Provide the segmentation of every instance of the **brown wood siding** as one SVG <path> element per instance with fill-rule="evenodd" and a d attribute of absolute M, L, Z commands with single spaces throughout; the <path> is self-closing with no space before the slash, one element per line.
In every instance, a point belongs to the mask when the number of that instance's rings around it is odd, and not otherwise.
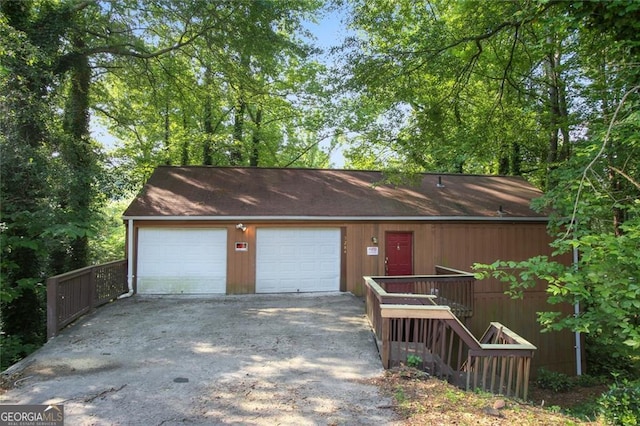
<path fill-rule="evenodd" d="M 246 224 L 247 228 L 244 232 L 236 228 L 234 223 L 229 226 L 227 240 L 228 247 L 227 260 L 227 294 L 250 294 L 255 293 L 256 259 L 256 227 Z M 248 251 L 235 251 L 235 242 L 248 242 Z"/>
<path fill-rule="evenodd" d="M 475 293 L 475 310 L 474 315 L 466 324 L 473 334 L 478 336 L 482 335 L 491 321 L 497 321 L 503 324 L 536 346 L 538 350 L 532 362 L 532 372 L 534 376 L 539 367 L 543 366 L 547 369 L 573 375 L 575 371 L 574 335 L 567 331 L 542 333 L 537 320 L 537 312 L 558 309 L 547 304 L 547 292 L 528 292 L 523 300 L 513 300 L 501 293 Z M 565 306 L 564 312 L 570 311 L 571 307 Z"/>
<path fill-rule="evenodd" d="M 256 260 L 256 228 L 287 228 L 320 227 L 342 228 L 341 273 L 344 277 L 340 287 L 359 296 L 364 296 L 363 276 L 384 275 L 384 236 L 387 231 L 414 232 L 414 274 L 434 274 L 436 264 L 470 272 L 473 263 L 491 263 L 497 260 L 523 260 L 536 255 L 551 255 L 550 238 L 546 233 L 546 223 L 492 222 L 456 223 L 452 222 L 270 222 L 242 222 L 248 227 L 245 232 L 235 229 L 237 222 L 199 221 L 135 221 L 135 245 L 137 253 L 137 229 L 142 226 L 163 227 L 204 227 L 226 228 L 228 232 L 227 294 L 255 293 Z M 526 291 L 525 301 L 512 300 L 504 294 L 505 285 L 495 280 L 483 280 L 475 283 L 475 314 L 466 324 L 476 336 L 481 336 L 491 321 L 499 321 L 537 346 L 539 350 L 533 360 L 533 374 L 540 365 L 569 374 L 575 373 L 574 343 L 573 335 L 567 332 L 541 333 L 535 312 L 549 310 L 543 285 Z M 235 252 L 235 241 L 246 241 L 249 245 L 248 252 Z M 367 247 L 378 246 L 378 256 L 367 255 Z M 568 312 L 572 307 L 564 306 Z M 375 236 L 377 244 L 372 241 Z"/>
<path fill-rule="evenodd" d="M 434 240 L 436 247 L 435 262 L 440 265 L 462 270 L 471 271 L 473 263 L 492 263 L 497 260 L 524 260 L 537 255 L 551 255 L 552 250 L 549 246 L 551 240 L 546 231 L 546 224 L 528 223 L 502 223 L 498 224 L 476 223 L 469 224 L 443 224 L 438 226 Z M 504 292 L 504 285 L 496 280 L 489 279 L 478 282 L 476 286 L 476 292 Z M 527 291 L 541 291 L 540 287 Z"/>
<path fill-rule="evenodd" d="M 135 221 L 135 248 L 137 252 L 137 229 L 144 226 L 154 227 L 189 228 L 205 227 L 226 228 L 228 232 L 228 251 L 227 290 L 229 294 L 254 292 L 255 287 L 256 251 L 256 229 L 263 227 L 299 228 L 304 227 L 345 228 L 343 247 L 346 271 L 346 290 L 362 297 L 363 293 L 362 276 L 367 275 L 384 275 L 384 235 L 388 231 L 413 232 L 414 270 L 416 274 L 432 274 L 436 264 L 468 271 L 475 262 L 490 263 L 498 259 L 511 260 L 521 260 L 540 254 L 550 254 L 549 241 L 544 224 L 512 223 L 445 223 L 405 222 L 401 223 L 381 222 L 254 222 L 243 222 L 248 227 L 245 232 L 235 229 L 236 222 L 200 221 Z M 503 292 L 503 285 L 492 279 L 477 283 L 476 291 L 487 292 Z M 235 244 L 238 240 L 248 242 L 250 249 L 246 252 L 235 252 Z M 378 246 L 378 256 L 367 255 L 367 247 Z M 377 245 L 372 242 L 373 236 L 377 239 Z"/>
<path fill-rule="evenodd" d="M 540 366 L 569 374 L 575 374 L 574 337 L 570 332 L 541 333 L 541 328 L 537 321 L 537 312 L 553 310 L 572 313 L 572 306 L 553 306 L 546 304 L 547 296 L 544 283 L 540 283 L 537 287 L 525 291 L 524 300 L 514 300 L 504 294 L 506 286 L 494 278 L 475 282 L 475 314 L 466 325 L 476 335 L 482 335 L 490 321 L 499 321 L 541 349 L 533 359 L 532 370 L 534 374 Z M 470 223 L 468 224 L 443 224 L 438 226 L 435 239 L 437 247 L 435 259 L 437 264 L 463 270 L 470 271 L 473 263 L 492 263 L 497 260 L 524 260 L 537 255 L 551 255 L 552 250 L 549 245 L 551 239 L 546 232 L 546 224 L 538 223 L 504 223 L 498 224 Z M 562 262 L 570 262 L 569 257 L 563 257 Z"/>
<path fill-rule="evenodd" d="M 340 229 L 340 241 L 341 245 L 340 252 L 340 292 L 346 292 L 347 290 L 347 229 L 343 225 Z"/>
<path fill-rule="evenodd" d="M 384 262 L 385 254 L 384 239 L 386 233 L 390 231 L 403 232 L 413 232 L 414 269 L 415 273 L 433 273 L 435 266 L 433 258 L 433 230 L 435 225 L 422 223 L 407 223 L 368 222 L 364 223 L 352 223 L 347 226 L 347 290 L 361 297 L 364 293 L 362 276 L 366 275 L 373 276 L 385 274 Z M 378 256 L 371 256 L 367 254 L 367 247 L 378 246 Z M 374 236 L 377 240 L 377 245 L 372 242 Z"/>

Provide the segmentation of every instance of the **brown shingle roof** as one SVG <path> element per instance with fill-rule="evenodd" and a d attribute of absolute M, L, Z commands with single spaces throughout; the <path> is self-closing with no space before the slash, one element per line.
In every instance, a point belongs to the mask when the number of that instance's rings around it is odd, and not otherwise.
<path fill-rule="evenodd" d="M 196 166 L 180 167 L 161 166 L 156 169 L 141 192 L 124 213 L 125 217 L 170 217 L 289 218 L 409 218 L 451 217 L 462 218 L 499 217 L 498 211 L 501 205 L 506 218 L 545 218 L 544 214 L 537 213 L 530 208 L 530 200 L 542 196 L 541 192 L 521 178 L 515 177 L 448 174 L 424 174 L 416 186 L 397 186 L 383 183 L 383 173 L 374 171 L 356 171 L 321 169 L 296 169 L 205 167 Z M 444 187 L 437 187 L 439 176 Z"/>

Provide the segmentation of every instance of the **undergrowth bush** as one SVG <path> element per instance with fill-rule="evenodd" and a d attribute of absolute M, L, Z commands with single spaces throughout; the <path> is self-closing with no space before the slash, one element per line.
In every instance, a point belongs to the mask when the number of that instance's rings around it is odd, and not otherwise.
<path fill-rule="evenodd" d="M 407 356 L 407 366 L 414 368 L 418 368 L 422 365 L 422 360 L 419 356 L 411 354 Z"/>
<path fill-rule="evenodd" d="M 18 336 L 7 336 L 0 332 L 0 371 L 3 371 L 35 350 L 40 346 L 32 344 L 25 344 Z"/>
<path fill-rule="evenodd" d="M 609 390 L 602 395 L 598 401 L 602 415 L 609 424 L 625 426 L 636 426 L 640 425 L 640 380 L 630 381 L 625 379 L 610 386 Z"/>
<path fill-rule="evenodd" d="M 605 376 L 609 377 L 619 375 L 623 377 L 628 377 L 638 374 L 638 369 L 629 347 L 619 342 L 603 344 L 598 338 L 594 338 L 587 336 L 585 347 L 587 369 L 589 374 L 593 376 Z"/>
<path fill-rule="evenodd" d="M 551 390 L 555 392 L 564 392 L 572 389 L 575 385 L 574 381 L 566 374 L 551 371 L 541 368 L 538 371 L 536 383 L 540 388 L 545 389 Z"/>

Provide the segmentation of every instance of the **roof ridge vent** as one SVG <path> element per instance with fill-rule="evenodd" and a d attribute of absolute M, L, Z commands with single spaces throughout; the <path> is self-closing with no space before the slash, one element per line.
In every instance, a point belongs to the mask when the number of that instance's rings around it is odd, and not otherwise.
<path fill-rule="evenodd" d="M 440 176 L 438 176 L 438 180 L 437 187 L 440 188 L 444 188 L 445 186 L 442 182 L 442 177 Z"/>

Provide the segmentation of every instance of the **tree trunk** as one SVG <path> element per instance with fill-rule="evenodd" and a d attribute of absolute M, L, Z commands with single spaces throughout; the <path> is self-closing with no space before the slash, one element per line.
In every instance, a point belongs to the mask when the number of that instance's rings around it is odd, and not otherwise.
<path fill-rule="evenodd" d="M 548 149 L 547 164 L 548 168 L 553 168 L 554 163 L 558 161 L 558 151 L 559 143 L 558 132 L 559 130 L 558 121 L 560 113 L 558 93 L 558 77 L 556 72 L 557 60 L 556 53 L 548 55 L 545 69 L 546 73 L 548 88 L 548 116 L 549 114 L 548 127 L 549 142 Z"/>
<path fill-rule="evenodd" d="M 91 70 L 87 56 L 77 54 L 73 59 L 70 70 L 70 83 L 68 99 L 65 109 L 63 127 L 67 136 L 63 157 L 72 173 L 72 178 L 68 185 L 69 190 L 67 204 L 71 214 L 71 223 L 75 223 L 78 228 L 87 231 L 91 225 L 92 217 L 91 207 L 95 192 L 93 188 L 96 172 L 96 159 L 91 143 L 89 131 L 89 92 L 91 77 Z M 75 269 L 87 266 L 89 258 L 88 238 L 86 232 L 82 235 L 71 237 L 68 269 Z M 75 51 L 80 51 L 85 47 L 81 39 L 75 39 L 74 44 Z"/>
<path fill-rule="evenodd" d="M 164 162 L 165 160 L 165 165 L 171 165 L 171 157 L 170 142 L 171 144 L 170 135 L 170 104 L 168 98 L 165 103 L 164 115 L 163 137 L 165 157 Z"/>
<path fill-rule="evenodd" d="M 503 146 L 499 155 L 498 162 L 498 175 L 508 175 L 509 173 L 509 162 L 510 164 L 508 152 L 506 148 L 503 143 Z"/>
<path fill-rule="evenodd" d="M 208 93 L 203 106 L 204 111 L 204 137 L 203 156 L 202 161 L 203 165 L 213 165 L 213 151 L 212 142 L 213 138 L 212 111 L 212 100 L 210 94 Z M 209 87 L 207 83 L 207 89 Z"/>
<path fill-rule="evenodd" d="M 569 123 L 568 108 L 566 98 L 566 87 L 560 75 L 558 78 L 559 85 L 558 90 L 558 107 L 560 122 L 560 130 L 562 137 L 561 160 L 565 160 L 569 159 L 571 152 L 570 146 Z"/>
<path fill-rule="evenodd" d="M 242 155 L 241 148 L 243 144 L 244 126 L 244 117 L 246 109 L 246 104 L 241 95 L 239 97 L 234 110 L 234 118 L 233 141 L 232 145 L 229 151 L 229 157 L 230 165 L 237 166 L 242 164 Z"/>
<path fill-rule="evenodd" d="M 189 150 L 190 144 L 188 138 L 184 138 L 182 145 L 181 156 L 181 165 L 189 165 Z M 182 125 L 184 133 L 187 134 L 188 128 L 189 127 L 187 118 L 185 113 L 183 111 L 183 121 Z"/>
<path fill-rule="evenodd" d="M 260 106 L 257 110 L 254 120 L 254 124 L 255 124 L 252 137 L 252 147 L 250 159 L 250 167 L 257 167 L 259 163 L 259 150 L 261 139 L 260 134 L 261 130 L 262 116 L 262 107 Z"/>
<path fill-rule="evenodd" d="M 548 54 L 545 66 L 546 81 L 548 86 L 548 129 L 549 141 L 547 161 L 547 170 L 550 172 L 558 167 L 558 162 L 566 160 L 570 152 L 568 124 L 568 113 L 566 99 L 565 88 L 562 80 L 561 69 L 561 45 L 550 38 L 548 40 L 549 44 L 555 43 L 556 47 L 553 52 Z M 548 178 L 547 183 L 547 188 L 553 188 L 557 183 Z M 562 146 L 560 143 L 560 135 L 562 135 Z M 552 176 L 549 172 L 548 176 Z"/>
<path fill-rule="evenodd" d="M 520 144 L 516 142 L 512 142 L 510 145 L 511 150 L 510 157 L 510 174 L 514 176 L 522 176 L 522 171 L 521 167 L 522 161 L 520 148 Z"/>

